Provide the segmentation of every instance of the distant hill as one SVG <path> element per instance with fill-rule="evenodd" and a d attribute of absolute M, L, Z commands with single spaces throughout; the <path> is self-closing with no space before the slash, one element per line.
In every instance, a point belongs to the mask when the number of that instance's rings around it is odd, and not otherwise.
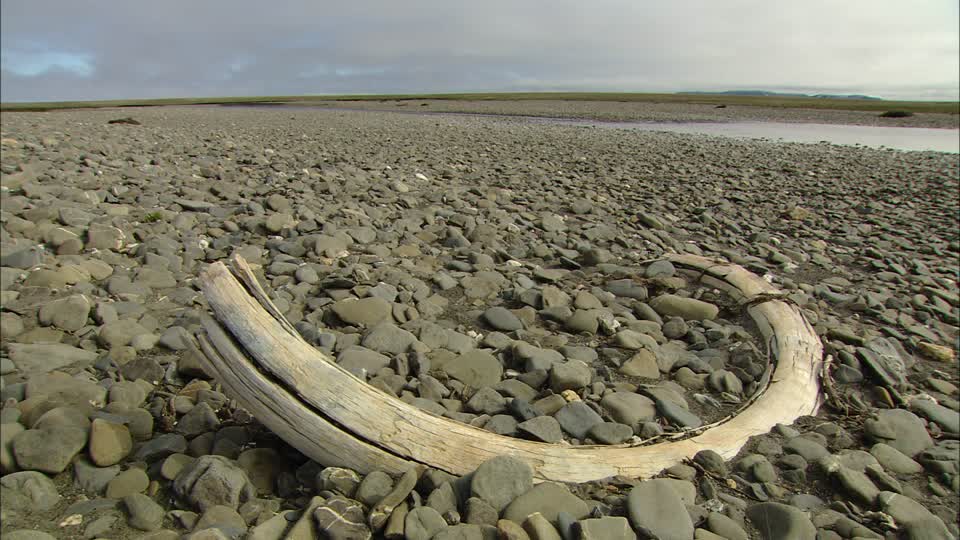
<path fill-rule="evenodd" d="M 727 91 L 698 91 L 678 92 L 678 94 L 709 95 L 753 96 L 790 97 L 800 97 L 830 99 L 876 100 L 881 100 L 882 98 L 872 96 L 853 94 L 818 94 L 788 93 L 758 90 L 729 90 Z"/>

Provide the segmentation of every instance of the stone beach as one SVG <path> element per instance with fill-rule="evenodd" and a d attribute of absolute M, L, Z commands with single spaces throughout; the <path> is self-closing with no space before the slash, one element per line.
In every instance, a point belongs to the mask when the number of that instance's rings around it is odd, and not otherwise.
<path fill-rule="evenodd" d="M 0 192 L 0 530 L 5 538 L 296 539 L 752 539 L 957 538 L 960 506 L 960 400 L 957 347 L 960 336 L 960 157 L 950 154 L 780 143 L 546 124 L 504 116 L 428 115 L 324 108 L 199 106 L 3 114 Z M 499 434 L 555 444 L 647 444 L 722 420 L 749 403 L 771 368 L 766 343 L 736 300 L 680 274 L 663 256 L 680 253 L 739 263 L 779 287 L 819 333 L 830 366 L 821 412 L 752 439 L 736 458 L 726 461 L 709 448 L 650 479 L 616 478 L 576 485 L 534 481 L 531 466 L 510 456 L 494 458 L 462 478 L 434 469 L 368 474 L 314 463 L 273 434 L 206 375 L 188 344 L 208 310 L 195 278 L 207 264 L 239 255 L 251 263 L 272 300 L 305 339 L 359 378 L 415 407 Z M 625 105 L 526 103 L 530 115 L 621 119 Z M 721 113 L 755 119 L 764 112 L 743 107 L 718 112 L 650 106 L 645 115 L 690 120 Z M 864 113 L 787 111 L 769 119 L 870 124 Z M 475 112 L 519 114 L 524 103 L 469 104 Z M 955 116 L 903 120 L 953 128 Z M 423 108 L 455 111 L 454 105 L 428 102 Z"/>

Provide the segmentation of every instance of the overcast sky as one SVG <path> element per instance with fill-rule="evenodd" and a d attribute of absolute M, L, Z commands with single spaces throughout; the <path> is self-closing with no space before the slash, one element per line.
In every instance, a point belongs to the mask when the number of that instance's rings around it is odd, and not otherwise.
<path fill-rule="evenodd" d="M 957 0 L 811 0 L 786 2 L 765 0 L 678 0 L 663 2 L 632 0 L 342 1 L 168 0 L 164 1 L 4 0 L 0 4 L 0 47 L 2 54 L 2 101 L 19 101 L 299 94 L 540 90 L 661 91 L 748 89 L 867 94 L 893 99 L 960 99 L 960 17 Z"/>

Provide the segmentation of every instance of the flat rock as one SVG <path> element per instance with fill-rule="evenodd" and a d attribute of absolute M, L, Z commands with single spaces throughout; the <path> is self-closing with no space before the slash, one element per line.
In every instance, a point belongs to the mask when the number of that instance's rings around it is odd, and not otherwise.
<path fill-rule="evenodd" d="M 317 475 L 316 480 L 318 490 L 324 490 L 339 493 L 347 497 L 353 497 L 359 487 L 361 480 L 358 474 L 354 470 L 338 467 L 326 467 Z"/>
<path fill-rule="evenodd" d="M 237 463 L 246 473 L 251 482 L 260 494 L 272 494 L 278 477 L 285 469 L 284 461 L 279 453 L 275 449 L 267 447 L 246 449 L 237 457 Z"/>
<path fill-rule="evenodd" d="M 753 505 L 748 508 L 746 514 L 760 534 L 764 540 L 815 540 L 817 536 L 817 530 L 805 513 L 794 507 L 778 503 L 768 502 Z"/>
<path fill-rule="evenodd" d="M 429 540 L 435 536 L 438 532 L 446 528 L 447 524 L 439 512 L 428 506 L 422 506 L 410 510 L 406 515 L 404 525 L 404 538 L 408 540 Z"/>
<path fill-rule="evenodd" d="M 382 471 L 374 471 L 366 475 L 360 484 L 355 495 L 357 500 L 369 507 L 372 507 L 387 495 L 393 488 L 394 483 L 392 478 L 386 473 Z"/>
<path fill-rule="evenodd" d="M 28 373 L 40 373 L 49 372 L 62 367 L 77 365 L 87 365 L 93 363 L 98 357 L 98 353 L 59 343 L 39 343 L 35 344 L 7 343 L 10 359 L 21 372 Z"/>
<path fill-rule="evenodd" d="M 599 328 L 599 314 L 597 310 L 587 310 L 579 309 L 565 318 L 564 323 L 566 329 L 573 333 L 596 334 Z M 562 307 L 550 308 L 553 309 L 567 309 Z"/>
<path fill-rule="evenodd" d="M 283 538 L 287 528 L 291 524 L 288 520 L 289 513 L 294 511 L 288 510 L 274 516 L 264 521 L 257 524 L 249 530 L 247 540 L 278 540 Z"/>
<path fill-rule="evenodd" d="M 220 421 L 216 413 L 210 405 L 206 402 L 201 402 L 192 408 L 185 414 L 181 418 L 176 427 L 176 432 L 181 434 L 188 438 L 192 438 L 203 433 L 210 431 L 215 431 L 220 425 Z"/>
<path fill-rule="evenodd" d="M 214 207 L 214 204 L 208 201 L 193 199 L 179 198 L 174 200 L 176 204 L 180 205 L 183 209 L 191 211 L 203 212 L 208 211 Z"/>
<path fill-rule="evenodd" d="M 519 399 L 528 403 L 537 397 L 538 391 L 522 381 L 515 379 L 505 379 L 494 386 L 494 389 L 507 396 Z"/>
<path fill-rule="evenodd" d="M 485 501 L 477 497 L 470 497 L 465 504 L 466 507 L 463 518 L 463 522 L 471 524 L 495 526 L 498 520 L 499 513 L 495 508 Z"/>
<path fill-rule="evenodd" d="M 466 404 L 468 410 L 478 414 L 495 415 L 505 411 L 506 407 L 506 400 L 502 395 L 491 387 L 484 387 L 477 391 Z"/>
<path fill-rule="evenodd" d="M 32 471 L 23 471 L 5 475 L 0 480 L 0 505 L 5 510 L 21 511 L 29 513 L 48 510 L 54 507 L 59 503 L 61 498 L 53 481 L 43 473 Z"/>
<path fill-rule="evenodd" d="M 104 324 L 100 329 L 97 336 L 99 342 L 109 349 L 130 345 L 134 338 L 140 335 L 149 334 L 150 332 L 136 321 L 131 319 L 120 319 L 115 321 Z"/>
<path fill-rule="evenodd" d="M 165 513 L 164 509 L 150 498 L 140 493 L 136 493 L 128 495 L 123 499 L 124 505 L 129 515 L 128 522 L 131 527 L 148 532 L 156 530 L 161 527 Z"/>
<path fill-rule="evenodd" d="M 205 510 L 211 506 L 222 505 L 236 509 L 243 502 L 255 497 L 256 490 L 244 471 L 228 459 L 220 456 L 207 455 L 199 458 L 182 470 L 173 483 L 173 489 L 176 494 L 200 510 Z"/>
<path fill-rule="evenodd" d="M 655 535 L 662 540 L 689 540 L 693 537 L 694 529 L 693 523 L 689 515 L 684 509 L 684 504 L 677 492 L 665 483 L 655 482 L 642 482 L 633 488 L 627 497 L 626 504 L 629 519 L 635 530 L 643 529 Z"/>
<path fill-rule="evenodd" d="M 606 516 L 605 517 L 579 520 L 575 525 L 573 530 L 577 532 L 579 540 L 634 540 L 638 537 L 631 527 L 627 518 L 618 516 Z"/>
<path fill-rule="evenodd" d="M 705 470 L 721 477 L 726 477 L 729 472 L 722 457 L 717 452 L 710 449 L 705 449 L 696 453 L 692 460 L 699 465 Z"/>
<path fill-rule="evenodd" d="M 55 540 L 57 538 L 45 532 L 37 530 L 25 529 L 21 529 L 4 533 L 4 540 Z"/>
<path fill-rule="evenodd" d="M 602 444 L 619 444 L 624 442 L 634 435 L 635 430 L 631 426 L 619 423 L 611 422 L 603 422 L 592 427 L 588 434 L 590 438 Z"/>
<path fill-rule="evenodd" d="M 868 369 L 868 372 L 885 384 L 897 388 L 906 383 L 908 363 L 901 352 L 901 348 L 895 345 L 893 341 L 882 337 L 875 337 L 865 342 L 865 346 L 857 348 L 857 356 Z"/>
<path fill-rule="evenodd" d="M 92 462 L 99 467 L 106 467 L 118 463 L 131 452 L 133 445 L 132 437 L 127 426 L 121 423 L 115 423 L 102 419 L 97 418 L 91 423 L 89 446 L 88 450 Z"/>
<path fill-rule="evenodd" d="M 187 441 L 183 435 L 175 433 L 167 433 L 156 437 L 148 441 L 138 448 L 134 454 L 134 458 L 139 461 L 151 462 L 168 456 L 172 454 L 185 452 L 187 448 Z"/>
<path fill-rule="evenodd" d="M 477 388 L 496 385 L 502 377 L 503 367 L 494 356 L 487 352 L 476 350 L 461 355 L 445 364 L 442 369 L 446 374 L 470 387 Z"/>
<path fill-rule="evenodd" d="M 146 473 L 142 469 L 136 468 L 131 468 L 122 472 L 108 482 L 106 489 L 106 497 L 111 498 L 122 498 L 134 493 L 143 493 L 148 487 L 150 480 Z"/>
<path fill-rule="evenodd" d="M 73 461 L 74 475 L 74 479 L 77 486 L 88 494 L 97 495 L 101 494 L 105 489 L 110 480 L 111 480 L 120 473 L 120 465 L 114 465 L 107 467 L 97 467 L 85 458 L 81 457 Z"/>
<path fill-rule="evenodd" d="M 607 392 L 599 403 L 616 422 L 628 425 L 634 429 L 638 429 L 640 423 L 654 420 L 656 413 L 656 407 L 654 401 L 647 397 L 633 392 Z"/>
<path fill-rule="evenodd" d="M 550 385 L 552 390 L 557 393 L 570 389 L 576 390 L 584 387 L 590 384 L 592 377 L 592 370 L 584 362 L 577 360 L 571 360 L 564 363 L 557 363 L 553 364 L 550 370 Z"/>
<path fill-rule="evenodd" d="M 877 498 L 878 505 L 882 511 L 888 514 L 902 527 L 906 530 L 908 538 L 919 540 L 949 540 L 953 538 L 941 519 L 937 517 L 919 503 L 906 496 L 888 491 L 880 492 Z"/>
<path fill-rule="evenodd" d="M 878 410 L 876 420 L 868 419 L 865 423 L 865 432 L 876 442 L 882 442 L 898 450 L 909 457 L 913 457 L 927 448 L 933 446 L 933 442 L 921 419 L 909 411 L 901 409 Z M 893 439 L 887 439 L 890 435 Z"/>
<path fill-rule="evenodd" d="M 176 279 L 171 271 L 145 267 L 137 271 L 136 280 L 137 283 L 154 289 L 163 289 L 176 287 L 177 283 Z"/>
<path fill-rule="evenodd" d="M 4 422 L 0 428 L 0 474 L 4 474 L 19 471 L 12 449 L 12 440 L 20 433 L 26 430 L 25 426 L 15 421 L 13 422 Z M 12 408 L 10 410 L 17 410 Z"/>
<path fill-rule="evenodd" d="M 337 363 L 346 370 L 360 377 L 372 375 L 376 373 L 381 369 L 388 366 L 390 362 L 390 358 L 380 353 L 364 347 L 354 346 L 343 351 L 337 358 Z"/>
<path fill-rule="evenodd" d="M 41 324 L 54 326 L 67 332 L 72 332 L 82 329 L 87 323 L 88 317 L 93 305 L 91 301 L 83 295 L 73 295 L 66 298 L 54 300 L 43 305 L 38 314 L 38 318 Z"/>
<path fill-rule="evenodd" d="M 701 419 L 693 413 L 676 403 L 666 399 L 658 399 L 655 401 L 657 409 L 660 414 L 671 422 L 681 427 L 692 428 L 699 428 L 703 423 Z"/>
<path fill-rule="evenodd" d="M 794 437 L 785 443 L 783 447 L 786 452 L 799 455 L 809 462 L 814 462 L 830 454 L 829 451 L 822 445 L 804 437 Z"/>
<path fill-rule="evenodd" d="M 924 399 L 913 399 L 910 404 L 911 409 L 920 415 L 937 424 L 946 432 L 956 434 L 960 433 L 960 412 L 950 409 L 932 401 Z"/>
<path fill-rule="evenodd" d="M 391 304 L 381 298 L 375 297 L 370 297 L 356 300 L 351 299 L 339 301 L 333 304 L 332 309 L 339 319 L 347 324 L 371 327 L 386 320 L 391 317 L 392 312 L 392 308 Z"/>
<path fill-rule="evenodd" d="M 872 454 L 885 470 L 898 474 L 917 474 L 923 471 L 922 465 L 908 456 L 907 456 L 895 448 L 883 443 L 878 443 L 869 449 L 871 456 Z"/>
<path fill-rule="evenodd" d="M 471 482 L 470 492 L 472 496 L 478 497 L 491 505 L 499 512 L 518 496 L 533 488 L 533 472 L 531 467 L 525 462 L 510 456 L 498 456 L 483 463 L 474 471 Z"/>
<path fill-rule="evenodd" d="M 603 418 L 585 403 L 581 401 L 575 401 L 569 403 L 554 414 L 554 416 L 564 431 L 579 439 L 583 439 L 595 425 L 603 423 Z"/>
<path fill-rule="evenodd" d="M 244 534 L 247 529 L 247 525 L 242 516 L 234 509 L 223 506 L 214 506 L 207 509 L 199 518 L 193 528 L 195 534 L 190 536 L 192 540 L 197 531 L 213 530 L 217 530 L 227 538 L 238 537 Z"/>
<path fill-rule="evenodd" d="M 867 475 L 862 472 L 854 470 L 840 464 L 840 460 L 835 456 L 830 455 L 820 459 L 818 465 L 829 473 L 837 483 L 842 487 L 844 491 L 858 502 L 872 506 L 880 490 L 876 487 Z"/>
<path fill-rule="evenodd" d="M 483 314 L 484 321 L 496 330 L 507 332 L 523 329 L 523 323 L 516 315 L 506 308 L 500 306 L 496 306 L 487 309 Z"/>
<path fill-rule="evenodd" d="M 639 350 L 645 348 L 655 351 L 658 346 L 656 340 L 652 336 L 636 330 L 629 329 L 625 329 L 616 333 L 613 339 L 615 346 L 630 350 Z"/>
<path fill-rule="evenodd" d="M 734 520 L 724 514 L 716 512 L 710 512 L 707 517 L 706 526 L 710 531 L 720 536 L 729 540 L 749 540 L 749 537 L 741 525 Z"/>
<path fill-rule="evenodd" d="M 648 349 L 641 348 L 629 359 L 620 366 L 619 371 L 623 374 L 632 377 L 637 377 L 649 379 L 659 379 L 661 375 L 656 355 Z"/>
<path fill-rule="evenodd" d="M 540 512 L 548 521 L 555 522 L 559 512 L 566 512 L 576 519 L 582 519 L 588 514 L 589 509 L 586 503 L 574 495 L 564 486 L 551 482 L 542 482 L 514 499 L 502 512 L 502 518 L 518 523 L 523 523 L 530 514 Z"/>
<path fill-rule="evenodd" d="M 497 532 L 500 536 L 500 540 L 530 540 L 530 537 L 521 525 L 510 520 L 500 519 L 496 523 Z"/>
<path fill-rule="evenodd" d="M 413 344 L 418 342 L 417 338 L 410 332 L 400 328 L 391 323 L 382 323 L 376 325 L 366 333 L 361 342 L 362 346 L 378 352 L 390 355 L 397 355 L 408 351 Z"/>
<path fill-rule="evenodd" d="M 522 422 L 517 425 L 517 431 L 529 435 L 532 439 L 550 443 L 556 443 L 563 440 L 563 436 L 562 429 L 559 422 L 553 416 L 539 416 Z"/>
<path fill-rule="evenodd" d="M 532 540 L 561 540 L 563 538 L 554 525 L 539 513 L 534 513 L 527 518 L 523 525 L 524 529 Z"/>
<path fill-rule="evenodd" d="M 460 524 L 449 526 L 439 531 L 431 540 L 483 540 L 490 537 L 485 535 L 480 525 L 461 523 Z"/>
<path fill-rule="evenodd" d="M 4 245 L 0 252 L 0 266 L 26 270 L 39 265 L 43 262 L 44 251 L 42 247 L 34 244 L 20 244 L 22 245 L 12 246 Z"/>
<path fill-rule="evenodd" d="M 659 315 L 666 317 L 679 317 L 685 320 L 713 320 L 719 315 L 719 309 L 716 305 L 703 301 L 670 294 L 665 294 L 652 299 L 649 304 Z"/>
<path fill-rule="evenodd" d="M 645 286 L 628 279 L 622 280 L 615 280 L 607 282 L 602 288 L 618 297 L 626 298 L 630 298 L 642 301 L 648 299 L 648 292 Z"/>
<path fill-rule="evenodd" d="M 364 519 L 364 511 L 362 505 L 356 501 L 339 496 L 335 496 L 327 500 L 314 509 L 313 514 L 319 532 L 326 538 L 330 540 L 365 540 L 371 538 L 372 534 Z"/>
<path fill-rule="evenodd" d="M 55 426 L 47 429 L 31 429 L 18 434 L 12 441 L 13 452 L 19 467 L 25 470 L 34 470 L 54 474 L 61 473 L 87 443 L 87 429 L 68 426 Z"/>

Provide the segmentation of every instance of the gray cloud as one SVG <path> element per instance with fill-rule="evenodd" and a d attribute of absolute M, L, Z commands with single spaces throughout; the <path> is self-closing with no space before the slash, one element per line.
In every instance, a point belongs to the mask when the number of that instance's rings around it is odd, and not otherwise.
<path fill-rule="evenodd" d="M 745 88 L 867 93 L 892 98 L 958 99 L 960 51 L 957 3 L 931 0 L 904 3 L 891 0 L 836 2 L 825 0 L 786 3 L 751 0 L 650 3 L 622 0 L 452 2 L 448 0 L 341 2 L 296 1 L 275 3 L 235 0 L 88 3 L 69 0 L 3 1 L 0 28 L 3 101 L 332 93 L 425 92 L 511 90 L 583 90 L 662 91 Z"/>

